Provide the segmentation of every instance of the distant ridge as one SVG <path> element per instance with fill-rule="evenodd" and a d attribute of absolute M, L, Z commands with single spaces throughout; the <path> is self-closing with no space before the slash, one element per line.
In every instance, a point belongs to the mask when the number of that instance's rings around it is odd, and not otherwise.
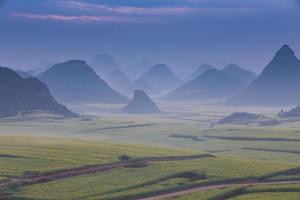
<path fill-rule="evenodd" d="M 105 78 L 105 79 L 111 87 L 117 91 L 122 93 L 123 94 L 127 94 L 131 92 L 131 82 L 128 78 L 124 73 L 124 72 L 117 68 L 116 68 L 106 77 Z"/>
<path fill-rule="evenodd" d="M 252 82 L 256 77 L 254 73 L 248 70 L 242 68 L 235 64 L 230 64 L 226 66 L 222 71 L 242 81 L 246 84 L 248 84 Z"/>
<path fill-rule="evenodd" d="M 287 45 L 283 45 L 280 49 L 276 54 L 272 60 L 265 68 L 258 78 L 251 83 L 247 88 L 234 97 L 228 100 L 228 103 L 236 105 L 281 105 L 294 105 L 300 103 L 300 61 L 295 55 L 294 51 Z"/>
<path fill-rule="evenodd" d="M 155 64 L 150 70 L 144 74 L 141 78 L 145 80 L 158 90 L 161 91 L 169 91 L 175 88 L 182 83 L 181 79 L 166 65 L 164 64 Z"/>
<path fill-rule="evenodd" d="M 14 116 L 21 112 L 45 111 L 61 115 L 67 117 L 76 117 L 77 115 L 69 110 L 65 107 L 57 103 L 50 93 L 46 85 L 37 79 L 35 78 L 23 78 L 14 71 L 8 68 L 0 67 L 0 118 Z"/>
<path fill-rule="evenodd" d="M 153 66 L 150 62 L 146 60 L 142 60 L 142 61 L 138 63 L 127 69 L 128 73 L 129 74 L 130 74 L 132 79 L 134 80 L 139 78 L 140 77 L 145 73 Z"/>
<path fill-rule="evenodd" d="M 44 82 L 49 86 L 50 90 L 56 98 L 63 102 L 77 103 L 90 102 L 117 103 L 124 103 L 128 101 L 127 97 L 124 96 L 114 90 L 103 80 L 94 72 L 94 70 L 87 65 L 86 62 L 79 60 L 69 60 L 69 61 L 55 65 L 46 71 L 38 75 L 37 77 Z"/>
<path fill-rule="evenodd" d="M 244 83 L 238 79 L 227 74 L 219 70 L 215 69 L 211 69 L 206 71 L 199 76 L 195 79 L 183 85 L 176 89 L 163 98 L 169 100 L 193 100 L 214 99 L 221 99 L 229 97 L 235 94 L 243 88 L 246 87 Z"/>
<path fill-rule="evenodd" d="M 157 113 L 161 112 L 159 108 L 156 105 L 144 91 L 139 90 L 135 90 L 134 93 L 134 95 L 132 101 L 126 106 L 121 110 L 124 112 L 136 114 L 156 113 Z"/>
<path fill-rule="evenodd" d="M 200 66 L 200 68 L 199 66 L 195 72 L 193 72 L 187 80 L 190 81 L 191 81 L 199 76 L 204 72 L 210 69 L 214 69 L 215 68 L 211 65 L 207 64 L 204 64 Z"/>

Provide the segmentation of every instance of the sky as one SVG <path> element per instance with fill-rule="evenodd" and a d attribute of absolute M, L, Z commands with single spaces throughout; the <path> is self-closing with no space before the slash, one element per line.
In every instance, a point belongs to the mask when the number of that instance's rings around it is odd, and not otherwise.
<path fill-rule="evenodd" d="M 94 55 L 105 53 L 113 55 L 121 67 L 128 68 L 143 60 L 153 63 L 166 63 L 181 76 L 186 76 L 194 69 L 202 64 L 211 64 L 219 68 L 231 63 L 235 63 L 243 67 L 259 73 L 271 59 L 276 51 L 284 44 L 288 44 L 300 55 L 300 0 L 294 0 L 157 0 L 10 0 L 0 0 L 0 65 L 26 70 L 31 69 L 42 69 L 53 63 L 60 62 L 70 59 L 79 59 L 90 60 Z"/>

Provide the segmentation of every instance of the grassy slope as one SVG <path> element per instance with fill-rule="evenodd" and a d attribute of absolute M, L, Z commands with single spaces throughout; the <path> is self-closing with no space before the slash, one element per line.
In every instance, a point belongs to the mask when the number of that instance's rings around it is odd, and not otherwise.
<path fill-rule="evenodd" d="M 292 167 L 297 167 L 300 163 L 299 155 L 287 153 L 265 152 L 243 149 L 248 147 L 293 150 L 300 150 L 298 142 L 234 141 L 211 139 L 203 137 L 204 135 L 227 136 L 275 137 L 296 138 L 300 139 L 300 123 L 293 123 L 270 127 L 234 126 L 210 127 L 210 123 L 234 111 L 245 111 L 252 110 L 252 108 L 225 108 L 221 106 L 190 104 L 185 104 L 163 105 L 163 110 L 167 111 L 176 110 L 176 112 L 166 113 L 162 115 L 155 115 L 143 116 L 116 114 L 105 114 L 101 117 L 89 121 L 67 120 L 63 121 L 51 120 L 38 120 L 26 122 L 18 122 L 0 123 L 0 135 L 30 135 L 34 137 L 10 137 L 4 136 L 0 138 L 0 154 L 14 154 L 25 158 L 0 158 L 0 177 L 4 178 L 13 175 L 20 175 L 27 171 L 49 171 L 83 165 L 118 161 L 119 156 L 125 154 L 134 157 L 187 154 L 195 153 L 197 151 L 182 151 L 178 149 L 190 149 L 206 151 L 221 151 L 213 153 L 219 157 L 202 160 L 166 163 L 155 163 L 146 168 L 116 170 L 100 174 L 83 176 L 49 183 L 25 187 L 18 191 L 17 196 L 24 197 L 34 197 L 40 194 L 59 199 L 63 193 L 71 199 L 73 195 L 86 196 L 92 199 L 99 195 L 104 199 L 108 197 L 117 197 L 129 194 L 136 194 L 159 189 L 173 188 L 185 184 L 194 184 L 189 180 L 180 178 L 164 181 L 155 185 L 149 185 L 142 188 L 126 189 L 125 186 L 133 186 L 157 180 L 167 175 L 179 172 L 194 170 L 200 172 L 206 171 L 210 180 L 234 177 L 242 177 L 263 174 Z M 142 145 L 127 145 L 109 142 L 89 142 L 78 139 L 60 139 L 63 137 L 82 138 L 94 140 L 106 140 L 172 147 L 178 150 L 150 148 Z M 154 123 L 155 125 L 147 127 L 101 130 L 102 128 L 144 123 Z M 204 141 L 194 141 L 190 139 L 168 137 L 173 134 L 188 135 L 204 138 Z M 276 108 L 257 109 L 257 113 L 276 113 Z M 108 191 L 124 189 L 124 191 L 111 195 Z M 50 136 L 58 136 L 58 138 L 42 138 Z M 110 187 L 104 186 L 109 181 Z"/>
<path fill-rule="evenodd" d="M 189 155 L 199 153 L 195 151 L 189 151 L 160 148 L 159 152 L 155 147 L 148 147 L 141 145 L 132 145 L 109 142 L 98 142 L 86 141 L 78 139 L 70 139 L 58 138 L 42 137 L 8 136 L 0 136 L 0 178 L 8 177 L 17 175 L 21 175 L 27 172 L 44 172 L 81 166 L 105 163 L 111 163 L 119 161 L 119 156 L 124 155 L 134 158 L 139 157 L 174 155 Z"/>
<path fill-rule="evenodd" d="M 254 200 L 252 199 L 259 200 L 298 200 L 300 197 L 300 185 L 298 184 L 294 184 L 292 185 L 276 185 L 256 186 L 246 187 L 245 190 L 246 194 L 242 194 L 235 197 L 228 198 L 228 200 Z M 222 199 L 221 196 L 237 189 L 240 189 L 237 187 L 229 187 L 229 188 L 209 190 L 204 192 L 195 193 L 181 196 L 181 197 L 176 198 L 176 200 L 192 200 L 196 199 L 203 200 L 218 200 Z M 283 191 L 280 190 L 290 190 L 289 192 Z M 170 200 L 175 198 L 169 198 L 165 200 Z"/>
<path fill-rule="evenodd" d="M 139 194 L 152 191 L 171 188 L 196 183 L 185 179 L 175 179 L 169 180 L 153 185 L 149 185 L 142 188 L 134 188 L 134 186 L 161 179 L 163 177 L 180 172 L 190 171 L 205 172 L 209 179 L 205 181 L 238 177 L 256 176 L 293 167 L 295 165 L 275 165 L 271 163 L 244 159 L 240 159 L 228 157 L 222 158 L 209 158 L 197 161 L 191 161 L 155 163 L 146 168 L 132 169 L 124 169 L 78 177 L 54 182 L 30 186 L 22 188 L 13 196 L 16 197 L 38 198 L 43 199 L 46 195 L 50 199 L 84 199 L 84 197 L 100 199 L 108 199 L 108 197 L 114 197 L 118 199 L 121 196 Z M 66 168 L 85 164 L 104 163 L 118 161 L 118 156 L 126 154 L 135 157 L 166 155 L 190 154 L 194 152 L 176 150 L 151 148 L 143 146 L 135 146 L 113 143 L 107 143 L 87 142 L 79 140 L 59 139 L 46 138 L 46 139 L 26 137 L 21 138 L 17 137 L 1 137 L 1 154 L 5 154 L 9 153 L 15 155 L 28 157 L 29 161 L 25 159 L 21 166 L 20 163 L 23 158 L 0 159 L 1 171 L 1 175 L 17 175 L 29 171 L 50 171 L 62 168 Z M 50 161 L 45 163 L 45 157 Z M 31 162 L 33 157 L 36 162 Z M 60 162 L 60 166 L 55 164 Z M 8 172 L 4 169 L 10 169 Z M 132 185 L 132 189 L 128 188 Z M 114 194 L 110 193 L 114 190 Z M 120 192 L 116 191 L 124 190 Z"/>

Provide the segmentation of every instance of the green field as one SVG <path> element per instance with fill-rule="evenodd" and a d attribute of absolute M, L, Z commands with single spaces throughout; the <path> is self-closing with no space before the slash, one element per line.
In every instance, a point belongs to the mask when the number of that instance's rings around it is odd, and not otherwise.
<path fill-rule="evenodd" d="M 69 105 L 76 110 L 86 110 L 86 116 L 80 119 L 70 119 L 62 120 L 51 118 L 44 118 L 24 119 L 14 118 L 0 121 L 0 182 L 22 177 L 33 176 L 48 173 L 54 173 L 74 168 L 123 162 L 123 158 L 131 160 L 156 157 L 183 156 L 209 154 L 213 157 L 170 161 L 157 161 L 149 162 L 144 166 L 121 168 L 69 177 L 38 184 L 2 188 L 0 192 L 8 199 L 53 199 L 135 199 L 168 191 L 174 191 L 208 184 L 236 179 L 243 180 L 262 177 L 290 169 L 300 167 L 300 122 L 287 123 L 268 127 L 252 125 L 214 126 L 215 122 L 224 116 L 236 111 L 250 111 L 274 117 L 280 108 L 267 108 L 227 107 L 220 105 L 196 102 L 167 104 L 160 101 L 160 106 L 165 112 L 159 115 L 127 115 L 116 112 L 123 105 Z M 275 186 L 266 186 L 268 190 L 262 190 L 262 186 L 245 188 L 249 192 L 230 199 L 300 199 L 300 192 L 291 190 L 299 185 L 278 185 L 275 192 Z M 222 189 L 216 189 L 184 195 L 178 198 L 183 200 L 190 199 L 203 199 L 212 200 L 237 188 L 229 187 Z M 285 173 L 270 176 L 267 180 L 300 180 L 300 172 L 292 175 Z M 280 191 L 285 188 L 290 190 Z"/>
<path fill-rule="evenodd" d="M 195 193 L 179 197 L 175 200 L 197 200 L 195 199 L 204 200 L 251 200 L 255 199 L 264 200 L 271 200 L 275 199 L 282 200 L 298 200 L 300 193 L 300 184 L 294 184 L 292 185 L 285 185 L 263 186 L 241 187 L 235 187 L 220 189 L 210 190 L 203 192 Z M 168 200 L 172 199 L 176 199 L 174 198 L 170 198 Z M 238 190 L 240 192 L 234 192 Z"/>

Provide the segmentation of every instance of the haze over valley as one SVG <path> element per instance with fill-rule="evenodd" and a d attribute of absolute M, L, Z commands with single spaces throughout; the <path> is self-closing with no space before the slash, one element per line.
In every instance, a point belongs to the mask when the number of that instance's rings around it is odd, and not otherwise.
<path fill-rule="evenodd" d="M 250 200 L 300 200 L 300 57 L 300 2 L 296 0 L 255 0 L 251 1 L 225 0 L 149 0 L 145 1 L 125 0 L 41 0 L 0 0 L 0 196 L 1 200 L 169 200 Z"/>

